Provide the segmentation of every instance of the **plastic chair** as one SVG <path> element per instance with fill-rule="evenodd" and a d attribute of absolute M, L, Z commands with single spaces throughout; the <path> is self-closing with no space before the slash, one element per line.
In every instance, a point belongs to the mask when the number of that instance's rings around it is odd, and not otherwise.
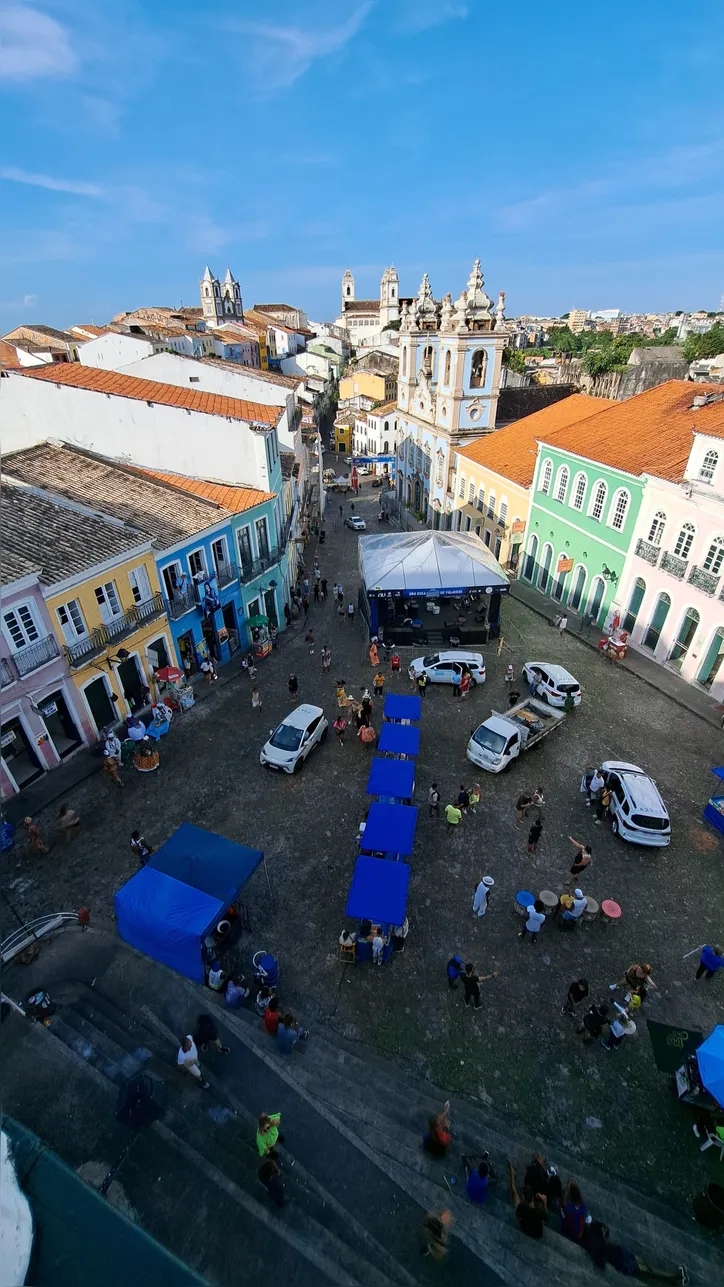
<path fill-rule="evenodd" d="M 718 1134 L 724 1128 L 718 1128 L 714 1132 L 707 1130 L 707 1136 L 706 1140 L 700 1147 L 701 1152 L 705 1151 L 712 1147 L 718 1148 L 719 1152 L 719 1161 L 724 1161 L 724 1134 Z"/>
<path fill-rule="evenodd" d="M 339 944 L 339 950 L 338 954 L 340 962 L 354 963 L 355 957 L 355 944 L 344 945 Z"/>

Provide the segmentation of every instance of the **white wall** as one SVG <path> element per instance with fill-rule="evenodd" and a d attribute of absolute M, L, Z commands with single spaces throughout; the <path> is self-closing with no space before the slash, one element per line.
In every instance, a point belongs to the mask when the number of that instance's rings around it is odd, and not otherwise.
<path fill-rule="evenodd" d="M 208 414 L 66 386 L 60 386 L 9 372 L 0 387 L 4 452 L 24 448 L 52 437 L 124 462 L 235 484 L 247 484 L 271 491 L 265 447 L 266 435 L 249 428 L 244 422 Z"/>
<path fill-rule="evenodd" d="M 107 370 L 118 370 L 129 363 L 151 355 L 154 351 L 154 343 L 146 339 L 113 332 L 108 333 L 79 345 L 78 350 L 80 364 Z"/>

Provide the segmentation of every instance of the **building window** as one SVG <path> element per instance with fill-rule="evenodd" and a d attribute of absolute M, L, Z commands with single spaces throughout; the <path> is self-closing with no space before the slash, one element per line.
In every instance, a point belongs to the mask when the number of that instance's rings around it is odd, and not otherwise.
<path fill-rule="evenodd" d="M 553 469 L 553 465 L 551 460 L 547 459 L 543 464 L 540 475 L 539 490 L 547 495 L 550 491 Z"/>
<path fill-rule="evenodd" d="M 575 476 L 571 502 L 571 506 L 576 510 L 580 512 L 583 508 L 585 496 L 587 479 L 585 473 L 580 473 Z"/>
<path fill-rule="evenodd" d="M 468 492 L 468 503 L 473 504 L 475 500 L 475 486 L 474 482 L 470 482 Z"/>
<path fill-rule="evenodd" d="M 589 517 L 598 522 L 601 520 L 605 504 L 607 493 L 607 486 L 605 482 L 599 481 L 594 488 L 591 504 L 589 508 Z"/>
<path fill-rule="evenodd" d="M 151 598 L 151 589 L 148 575 L 145 566 L 139 565 L 140 566 L 128 573 L 129 582 L 133 596 L 135 604 L 146 602 Z"/>
<path fill-rule="evenodd" d="M 650 622 L 642 641 L 643 646 L 654 652 L 657 647 L 664 624 L 671 606 L 671 598 L 665 593 L 661 593 L 658 597 Z"/>
<path fill-rule="evenodd" d="M 662 511 L 657 511 L 652 521 L 648 536 L 648 541 L 658 547 L 660 545 L 666 522 L 666 514 Z"/>
<path fill-rule="evenodd" d="M 3 620 L 14 649 L 18 650 L 35 641 L 40 637 L 29 605 L 23 604 L 3 613 Z"/>
<path fill-rule="evenodd" d="M 684 560 L 688 559 L 696 529 L 692 523 L 687 523 L 682 526 L 674 550 L 674 554 Z"/>
<path fill-rule="evenodd" d="M 501 501 L 498 517 L 498 523 L 503 526 L 506 525 L 508 506 L 507 501 Z"/>
<path fill-rule="evenodd" d="M 680 670 L 700 623 L 700 615 L 696 609 L 688 608 L 682 622 L 676 640 L 667 660 L 672 665 Z"/>
<path fill-rule="evenodd" d="M 466 483 L 465 476 L 461 476 L 460 481 L 459 496 L 464 499 L 466 490 Z"/>
<path fill-rule="evenodd" d="M 562 466 L 558 472 L 555 491 L 555 499 L 561 503 L 565 503 L 567 493 L 569 478 L 569 471 L 566 466 Z"/>
<path fill-rule="evenodd" d="M 630 495 L 626 490 L 622 489 L 615 493 L 609 514 L 609 523 L 615 530 L 620 531 L 623 529 L 630 501 Z"/>
<path fill-rule="evenodd" d="M 94 588 L 95 595 L 99 608 L 101 617 L 104 622 L 108 623 L 121 614 L 121 607 L 114 582 L 110 581 Z"/>
<path fill-rule="evenodd" d="M 713 575 L 717 575 L 720 573 L 724 559 L 724 537 L 718 536 L 712 541 L 704 561 L 704 569 L 708 571 Z"/>
<path fill-rule="evenodd" d="M 255 521 L 255 528 L 258 552 L 261 558 L 267 557 L 269 553 L 269 546 L 266 519 L 262 518 Z"/>
<path fill-rule="evenodd" d="M 712 482 L 718 461 L 718 453 L 715 451 L 708 451 L 705 456 L 699 474 L 699 480 L 709 483 Z"/>
<path fill-rule="evenodd" d="M 66 643 L 71 645 L 88 633 L 78 601 L 74 599 L 57 608 L 57 614 Z"/>
<path fill-rule="evenodd" d="M 498 536 L 495 541 L 494 550 L 494 555 L 496 559 L 499 559 L 501 551 L 502 545 L 502 539 Z"/>
<path fill-rule="evenodd" d="M 479 537 L 480 537 L 481 533 L 481 526 L 482 525 L 478 524 L 475 527 L 475 535 Z"/>
<path fill-rule="evenodd" d="M 443 481 L 444 463 L 444 455 L 442 450 L 438 450 L 436 461 L 436 484 L 438 487 L 442 486 Z"/>
<path fill-rule="evenodd" d="M 483 512 L 485 505 L 485 491 L 483 487 L 480 487 L 478 494 L 477 501 L 477 507 L 478 511 Z"/>
<path fill-rule="evenodd" d="M 470 388 L 476 388 L 483 387 L 485 383 L 487 364 L 487 355 L 485 349 L 480 349 L 473 352 L 471 363 Z"/>
<path fill-rule="evenodd" d="M 494 493 L 490 493 L 488 499 L 486 517 L 490 518 L 494 518 L 495 514 L 495 502 L 496 498 Z"/>
<path fill-rule="evenodd" d="M 484 543 L 486 547 L 490 548 L 491 540 L 491 535 L 490 531 L 486 528 L 484 532 Z"/>
<path fill-rule="evenodd" d="M 250 528 L 246 526 L 239 529 L 237 533 L 237 541 L 239 552 L 240 565 L 245 572 L 250 568 L 253 561 L 253 556 L 250 532 Z"/>
<path fill-rule="evenodd" d="M 445 356 L 444 380 L 445 386 L 449 385 L 451 376 L 451 351 L 448 349 Z"/>
<path fill-rule="evenodd" d="M 191 552 L 188 556 L 188 563 L 192 578 L 201 577 L 205 578 L 207 575 L 204 553 L 203 549 L 199 549 Z"/>

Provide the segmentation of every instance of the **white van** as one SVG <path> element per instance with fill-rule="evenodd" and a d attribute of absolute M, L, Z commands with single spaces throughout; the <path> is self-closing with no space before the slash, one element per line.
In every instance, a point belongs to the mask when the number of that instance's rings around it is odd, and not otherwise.
<path fill-rule="evenodd" d="M 555 707 L 564 707 L 569 694 L 572 698 L 574 706 L 581 705 L 582 695 L 579 683 L 564 667 L 556 664 L 531 661 L 525 663 L 522 672 L 529 686 L 535 684 L 535 695 Z"/>
<path fill-rule="evenodd" d="M 669 815 L 655 781 L 638 766 L 624 762 L 606 761 L 601 766 L 600 772 L 612 794 L 609 809 L 612 832 L 627 841 L 649 847 L 667 847 L 671 842 L 671 825 Z"/>

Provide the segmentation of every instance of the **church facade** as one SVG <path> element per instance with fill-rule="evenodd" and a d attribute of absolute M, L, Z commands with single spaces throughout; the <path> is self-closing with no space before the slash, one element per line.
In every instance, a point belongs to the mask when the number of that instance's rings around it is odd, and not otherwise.
<path fill-rule="evenodd" d="M 208 264 L 200 283 L 200 290 L 202 317 L 207 326 L 213 328 L 236 322 L 243 324 L 244 318 L 242 298 L 239 284 L 228 269 L 222 282 L 212 274 Z"/>
<path fill-rule="evenodd" d="M 335 323 L 347 331 L 351 344 L 358 347 L 381 343 L 383 329 L 390 323 L 398 321 L 400 316 L 399 279 L 396 269 L 392 266 L 384 271 L 381 279 L 379 300 L 359 300 L 355 298 L 355 281 L 350 269 L 346 270 L 342 280 L 342 293 L 341 312 Z"/>
<path fill-rule="evenodd" d="M 435 529 L 451 529 L 455 502 L 455 448 L 466 445 L 495 428 L 503 352 L 508 340 L 504 315 L 504 295 L 500 296 L 494 314 L 491 300 L 485 292 L 480 260 L 476 259 L 466 287 L 454 304 L 449 293 L 440 303 L 434 300 L 426 273 L 416 299 L 409 305 L 404 302 L 400 313 L 397 434 L 397 488 L 399 499 Z"/>

